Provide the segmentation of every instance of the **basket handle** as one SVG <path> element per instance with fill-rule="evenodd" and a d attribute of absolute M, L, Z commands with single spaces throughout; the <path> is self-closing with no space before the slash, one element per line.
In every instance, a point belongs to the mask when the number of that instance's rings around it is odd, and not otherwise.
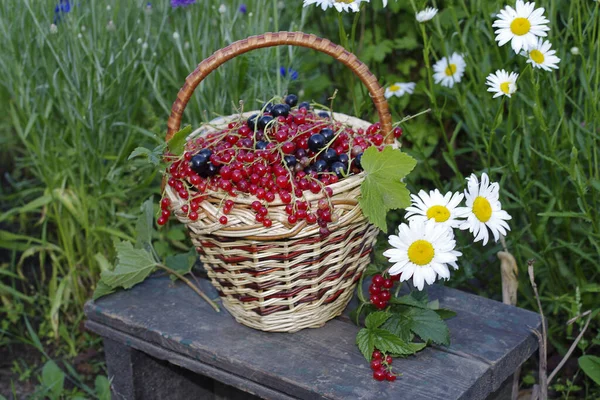
<path fill-rule="evenodd" d="M 173 104 L 168 122 L 167 141 L 180 129 L 182 114 L 195 89 L 202 80 L 214 70 L 227 61 L 239 55 L 255 49 L 285 45 L 291 45 L 311 48 L 329 55 L 346 65 L 358 76 L 368 89 L 374 104 L 378 112 L 387 145 L 393 143 L 393 135 L 388 134 L 392 131 L 392 120 L 388 104 L 384 95 L 384 90 L 379 84 L 376 77 L 370 72 L 367 66 L 363 63 L 352 53 L 326 39 L 320 38 L 314 35 L 300 32 L 283 32 L 267 33 L 251 37 L 235 42 L 224 48 L 218 50 L 209 57 L 203 60 L 197 67 L 186 79 L 185 83 L 179 92 L 176 100 Z"/>

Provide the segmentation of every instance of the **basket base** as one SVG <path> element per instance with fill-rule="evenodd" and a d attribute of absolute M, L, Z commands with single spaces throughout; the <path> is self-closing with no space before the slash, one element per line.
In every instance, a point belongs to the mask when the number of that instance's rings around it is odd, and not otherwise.
<path fill-rule="evenodd" d="M 353 296 L 355 285 L 342 292 L 339 297 L 330 303 L 325 305 L 320 305 L 313 303 L 302 304 L 295 308 L 285 312 L 279 312 L 269 315 L 261 316 L 252 311 L 248 311 L 238 304 L 233 304 L 228 301 L 226 297 L 221 297 L 223 305 L 238 322 L 253 329 L 270 332 L 282 332 L 293 333 L 308 328 L 320 328 L 328 321 L 342 314 Z"/>

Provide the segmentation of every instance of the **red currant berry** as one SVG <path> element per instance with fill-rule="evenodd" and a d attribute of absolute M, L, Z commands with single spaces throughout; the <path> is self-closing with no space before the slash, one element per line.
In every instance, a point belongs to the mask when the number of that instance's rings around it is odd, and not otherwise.
<path fill-rule="evenodd" d="M 257 222 L 261 222 L 262 223 L 264 221 L 265 217 L 263 215 L 259 214 L 258 213 L 255 217 L 255 219 Z"/>
<path fill-rule="evenodd" d="M 288 216 L 288 222 L 291 224 L 295 224 L 297 221 L 298 220 L 296 215 L 293 214 Z"/>
<path fill-rule="evenodd" d="M 375 305 L 381 301 L 382 299 L 380 295 L 376 294 L 372 294 L 370 297 L 370 299 L 371 303 Z"/>
<path fill-rule="evenodd" d="M 268 213 L 268 209 L 266 207 L 262 206 L 261 207 L 258 211 L 259 215 L 266 216 Z"/>
<path fill-rule="evenodd" d="M 170 204 L 170 199 L 168 198 L 163 198 L 161 201 L 161 209 L 163 210 L 167 210 L 169 208 Z"/>
<path fill-rule="evenodd" d="M 393 361 L 393 359 L 391 355 L 387 355 L 385 359 L 385 361 L 387 365 L 391 365 Z"/>
<path fill-rule="evenodd" d="M 372 279 L 372 283 L 378 286 L 382 286 L 384 279 L 382 275 L 380 274 L 375 274 Z"/>
<path fill-rule="evenodd" d="M 258 211 L 260 210 L 262 206 L 261 202 L 257 201 L 253 201 L 255 202 L 252 202 L 251 206 L 254 211 Z"/>
<path fill-rule="evenodd" d="M 393 129 L 393 134 L 395 138 L 400 138 L 402 136 L 403 132 L 402 128 L 398 127 L 397 127 Z"/>
<path fill-rule="evenodd" d="M 312 225 L 312 224 L 316 223 L 317 219 L 316 215 L 311 213 L 312 214 L 307 214 L 306 219 L 307 223 Z"/>
<path fill-rule="evenodd" d="M 384 139 L 383 135 L 379 134 L 377 134 L 372 137 L 372 142 L 377 146 L 381 145 L 382 144 Z"/>
<path fill-rule="evenodd" d="M 370 365 L 371 369 L 375 371 L 381 369 L 382 365 L 382 364 L 381 360 L 375 359 L 371 361 Z"/>
<path fill-rule="evenodd" d="M 189 210 L 189 206 L 186 204 L 181 207 L 181 211 L 186 214 L 187 214 Z"/>
<path fill-rule="evenodd" d="M 398 275 L 391 275 L 390 278 L 393 282 L 397 282 L 400 281 L 401 274 L 396 274 Z"/>
<path fill-rule="evenodd" d="M 375 304 L 375 307 L 380 310 L 382 310 L 386 308 L 387 306 L 387 302 L 380 300 L 379 302 Z"/>
<path fill-rule="evenodd" d="M 394 373 L 390 372 L 387 372 L 386 375 L 386 380 L 392 382 L 396 380 L 397 378 L 397 377 Z"/>
<path fill-rule="evenodd" d="M 197 220 L 198 219 L 198 215 L 197 212 L 193 211 L 191 211 L 188 215 L 189 219 L 193 221 Z"/>
<path fill-rule="evenodd" d="M 386 372 L 383 370 L 378 370 L 373 372 L 373 378 L 378 381 L 384 381 L 386 378 Z"/>
<path fill-rule="evenodd" d="M 168 219 L 163 216 L 162 216 L 157 219 L 157 224 L 161 226 L 166 224 L 167 220 Z"/>
<path fill-rule="evenodd" d="M 219 222 L 223 225 L 227 224 L 228 220 L 229 219 L 225 216 L 221 216 L 219 220 Z"/>
<path fill-rule="evenodd" d="M 392 280 L 390 279 L 385 279 L 383 282 L 383 287 L 387 289 L 388 289 L 392 288 L 393 284 Z"/>
<path fill-rule="evenodd" d="M 268 228 L 272 226 L 272 221 L 269 219 L 265 218 L 263 222 L 263 226 Z"/>
<path fill-rule="evenodd" d="M 234 201 L 230 200 L 226 200 L 225 203 L 225 207 L 229 208 L 230 209 L 234 207 Z"/>
<path fill-rule="evenodd" d="M 382 360 L 383 356 L 381 352 L 378 350 L 374 350 L 372 354 L 372 359 L 381 360 Z"/>
<path fill-rule="evenodd" d="M 390 292 L 386 290 L 382 290 L 380 294 L 379 293 L 379 298 L 384 301 L 388 302 L 390 300 L 391 296 Z"/>
<path fill-rule="evenodd" d="M 380 293 L 380 286 L 377 285 L 373 283 L 369 286 L 369 293 L 373 294 L 377 294 Z"/>

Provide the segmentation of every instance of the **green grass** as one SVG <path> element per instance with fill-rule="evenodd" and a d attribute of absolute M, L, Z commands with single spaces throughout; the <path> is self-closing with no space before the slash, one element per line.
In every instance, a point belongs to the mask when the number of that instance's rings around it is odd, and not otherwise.
<path fill-rule="evenodd" d="M 134 237 L 134 221 L 141 202 L 159 191 L 160 172 L 143 162 L 126 160 L 135 146 L 153 148 L 163 141 L 170 106 L 184 80 L 202 59 L 235 40 L 274 29 L 306 30 L 340 43 L 337 12 L 301 7 L 301 1 L 287 1 L 276 17 L 274 1 L 260 0 L 247 1 L 248 15 L 240 14 L 235 2 L 221 15 L 218 2 L 202 1 L 186 9 L 171 9 L 167 2 L 155 2 L 151 13 L 145 12 L 145 2 L 115 2 L 81 1 L 58 24 L 58 33 L 50 34 L 55 2 L 25 0 L 17 6 L 3 2 L 0 6 L 0 122 L 1 213 L 0 218 L 0 310 L 8 317 L 2 319 L 0 342 L 18 341 L 24 330 L 23 316 L 29 316 L 43 342 L 57 344 L 57 352 L 72 356 L 87 344 L 78 329 L 84 304 L 101 272 L 95 254 L 112 256 L 112 239 Z M 536 309 L 526 274 L 526 260 L 536 258 L 536 274 L 546 312 L 550 317 L 551 343 L 563 354 L 578 330 L 564 327 L 564 321 L 596 305 L 600 267 L 600 3 L 587 0 L 548 0 L 543 2 L 551 29 L 548 37 L 561 60 L 558 72 L 525 69 L 525 59 L 495 44 L 491 17 L 505 5 L 503 1 L 463 0 L 436 2 L 442 12 L 430 23 L 421 25 L 414 21 L 414 9 L 424 7 L 425 1 L 392 1 L 384 13 L 378 0 L 374 0 L 357 15 L 343 15 L 347 43 L 385 84 L 410 80 L 418 84 L 414 95 L 389 100 L 395 120 L 432 108 L 430 113 L 405 123 L 404 148 L 420 161 L 409 182 L 411 189 L 462 190 L 467 175 L 484 171 L 501 184 L 502 206 L 513 216 L 508 243 L 520 266 L 520 305 Z M 229 114 L 242 98 L 250 109 L 279 91 L 303 92 L 304 99 L 324 102 L 338 88 L 335 109 L 372 119 L 376 116 L 365 89 L 340 64 L 306 49 L 259 50 L 224 64 L 200 85 L 186 111 L 184 122 L 196 125 L 219 114 Z M 494 257 L 501 245 L 470 244 L 467 239 L 461 269 L 449 283 L 499 298 L 499 261 Z M 465 55 L 468 68 L 462 82 L 450 90 L 434 84 L 427 66 L 454 50 Z M 510 99 L 493 99 L 485 85 L 486 76 L 498 69 L 520 72 L 518 92 Z M 279 65 L 299 70 L 299 80 L 278 79 Z M 596 321 L 586 336 L 588 345 L 599 328 Z M 579 354 L 590 349 L 580 345 Z M 111 19 L 115 30 L 107 29 Z"/>

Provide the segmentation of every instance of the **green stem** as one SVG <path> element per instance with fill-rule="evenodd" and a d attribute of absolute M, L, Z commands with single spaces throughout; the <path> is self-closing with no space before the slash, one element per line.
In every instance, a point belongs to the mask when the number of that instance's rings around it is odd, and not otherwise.
<path fill-rule="evenodd" d="M 280 46 L 276 46 L 277 73 L 277 91 L 278 95 L 282 95 L 282 89 L 281 76 L 280 69 L 281 71 L 280 56 Z M 274 27 L 274 31 L 277 32 L 279 31 L 278 14 L 278 0 L 273 0 L 272 2 L 273 6 L 273 10 L 274 16 L 273 15 Z"/>
<path fill-rule="evenodd" d="M 167 272 L 174 275 L 185 283 L 211 306 L 216 312 L 220 312 L 218 305 L 211 300 L 206 294 L 201 291 L 188 279 L 184 276 L 178 272 L 162 264 L 157 264 L 157 267 L 164 269 Z"/>

